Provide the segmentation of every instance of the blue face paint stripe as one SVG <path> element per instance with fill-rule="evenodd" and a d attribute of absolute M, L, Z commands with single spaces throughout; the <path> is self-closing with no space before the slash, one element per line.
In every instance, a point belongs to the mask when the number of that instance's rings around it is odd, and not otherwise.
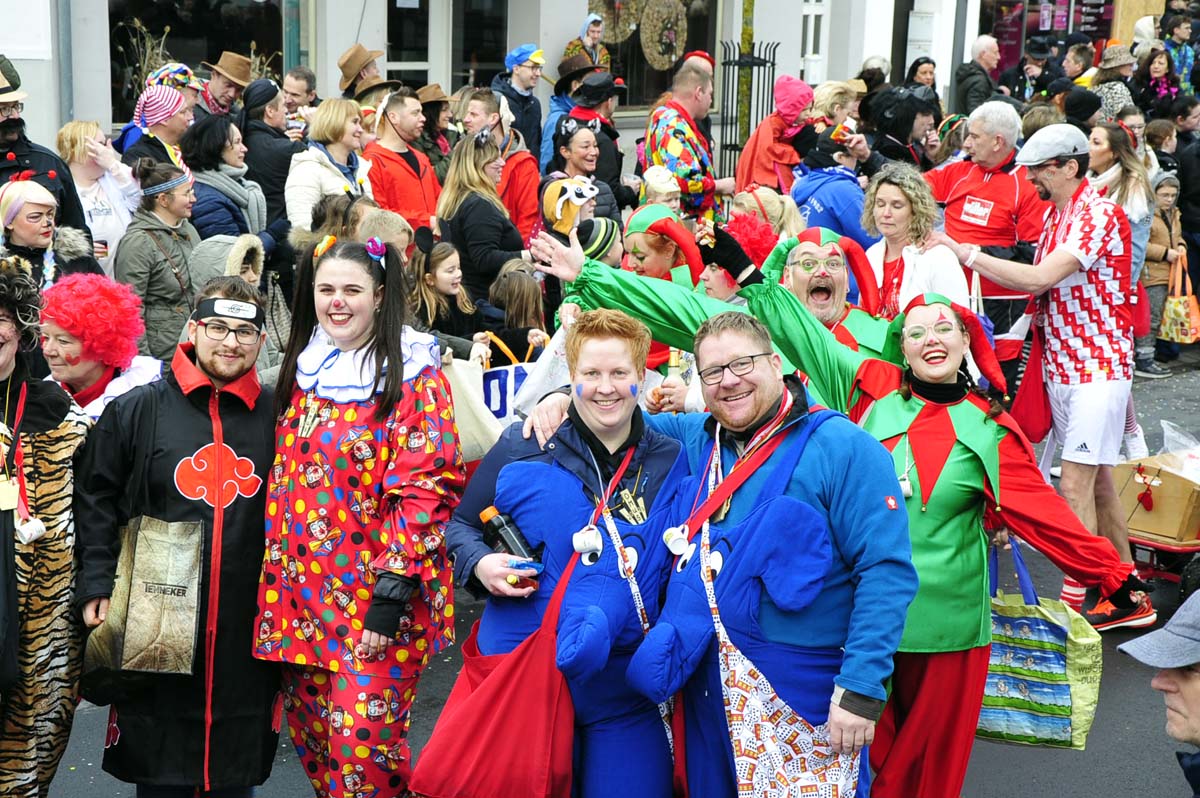
<path fill-rule="evenodd" d="M 575 387 L 575 393 L 577 397 L 582 397 L 583 392 L 583 388 L 582 384 L 577 384 Z"/>
<path fill-rule="evenodd" d="M 639 386 L 635 383 L 630 386 L 630 392 L 632 397 L 637 397 L 639 390 Z"/>

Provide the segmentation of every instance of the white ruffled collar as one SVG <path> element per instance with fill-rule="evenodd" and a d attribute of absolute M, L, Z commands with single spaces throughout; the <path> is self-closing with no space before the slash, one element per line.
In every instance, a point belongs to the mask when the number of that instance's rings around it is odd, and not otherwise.
<path fill-rule="evenodd" d="M 296 380 L 298 387 L 321 398 L 338 402 L 366 402 L 382 391 L 382 382 L 376 387 L 375 380 L 376 365 L 374 356 L 361 349 L 349 352 L 338 349 L 321 327 L 317 325 L 309 343 L 297 359 Z M 402 334 L 403 370 L 408 379 L 427 367 L 440 365 L 440 350 L 433 336 L 405 326 Z M 382 373 L 388 372 L 386 362 Z"/>

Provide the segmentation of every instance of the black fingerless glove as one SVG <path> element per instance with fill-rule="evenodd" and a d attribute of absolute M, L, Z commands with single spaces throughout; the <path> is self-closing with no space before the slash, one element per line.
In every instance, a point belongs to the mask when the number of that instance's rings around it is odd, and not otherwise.
<path fill-rule="evenodd" d="M 728 272 L 736 284 L 745 285 L 762 281 L 762 274 L 734 237 L 720 227 L 713 227 L 714 239 L 712 245 L 699 245 L 704 265 L 715 265 Z M 738 281 L 745 274 L 743 279 Z"/>
<path fill-rule="evenodd" d="M 1138 605 L 1138 600 L 1131 595 L 1135 592 L 1151 592 L 1153 587 L 1141 580 L 1136 573 L 1131 573 L 1123 582 L 1119 588 L 1106 598 L 1116 607 L 1120 609 L 1130 609 Z"/>
<path fill-rule="evenodd" d="M 363 620 L 364 629 L 375 632 L 390 638 L 395 636 L 409 600 L 420 584 L 418 578 L 402 576 L 391 573 L 379 574 L 370 604 Z"/>

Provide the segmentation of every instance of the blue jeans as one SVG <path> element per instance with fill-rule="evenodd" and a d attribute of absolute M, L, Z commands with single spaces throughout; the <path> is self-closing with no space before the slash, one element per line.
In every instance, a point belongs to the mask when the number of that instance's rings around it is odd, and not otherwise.
<path fill-rule="evenodd" d="M 245 787 L 227 788 L 205 792 L 196 787 L 154 786 L 138 784 L 136 788 L 136 798 L 253 798 L 253 787 Z"/>

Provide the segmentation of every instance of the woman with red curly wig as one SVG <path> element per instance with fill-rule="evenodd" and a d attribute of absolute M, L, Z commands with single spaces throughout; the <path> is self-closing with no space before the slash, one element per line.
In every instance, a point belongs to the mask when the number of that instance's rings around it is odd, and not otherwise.
<path fill-rule="evenodd" d="M 152 357 L 138 356 L 138 340 L 144 332 L 141 299 L 127 286 L 100 274 L 73 274 L 65 277 L 43 292 L 44 306 L 41 312 L 41 346 L 52 379 L 60 384 L 93 419 L 97 419 L 108 402 L 135 387 L 158 380 L 161 375 L 161 363 Z"/>

